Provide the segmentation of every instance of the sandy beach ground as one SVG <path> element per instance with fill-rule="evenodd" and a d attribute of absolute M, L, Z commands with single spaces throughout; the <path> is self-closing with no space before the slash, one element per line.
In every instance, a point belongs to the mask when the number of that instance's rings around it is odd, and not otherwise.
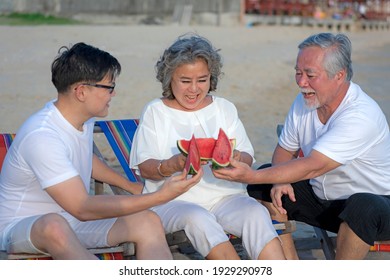
<path fill-rule="evenodd" d="M 294 69 L 298 43 L 309 35 L 322 30 L 303 27 L 260 26 L 251 28 L 245 27 L 184 26 L 96 25 L 82 25 L 78 26 L 54 26 L 16 27 L 0 26 L 1 41 L 0 46 L 0 132 L 15 132 L 25 119 L 49 100 L 56 97 L 56 91 L 51 82 L 50 65 L 60 47 L 82 41 L 91 44 L 108 51 L 117 57 L 122 65 L 123 71 L 117 82 L 117 95 L 111 100 L 109 119 L 139 117 L 143 106 L 150 100 L 161 96 L 160 84 L 156 81 L 154 66 L 162 51 L 180 35 L 187 32 L 196 32 L 210 39 L 216 47 L 221 49 L 221 54 L 224 59 L 223 75 L 215 94 L 227 98 L 235 103 L 255 149 L 257 165 L 269 161 L 276 143 L 275 127 L 278 123 L 282 123 L 292 101 L 298 93 L 294 78 Z M 353 62 L 355 74 L 353 80 L 361 85 L 364 90 L 379 102 L 388 117 L 390 114 L 390 97 L 388 93 L 390 89 L 390 30 L 384 31 L 354 32 L 348 34 L 353 44 Z"/>
<path fill-rule="evenodd" d="M 257 165 L 269 161 L 277 140 L 275 130 L 277 124 L 282 123 L 292 101 L 298 93 L 294 77 L 294 70 L 297 46 L 303 39 L 312 34 L 323 30 L 306 27 L 267 26 L 247 27 L 182 26 L 98 25 L 82 25 L 78 26 L 52 26 L 20 27 L 0 26 L 0 132 L 15 132 L 28 116 L 42 107 L 44 103 L 56 97 L 56 91 L 51 82 L 50 66 L 60 47 L 82 41 L 108 51 L 118 58 L 122 65 L 122 73 L 117 82 L 117 95 L 111 100 L 109 119 L 138 118 L 144 105 L 150 100 L 161 96 L 160 84 L 156 81 L 154 66 L 162 51 L 180 35 L 187 32 L 195 32 L 210 39 L 216 47 L 221 49 L 221 54 L 224 58 L 223 77 L 220 81 L 216 95 L 223 96 L 235 103 L 254 147 Z M 378 31 L 352 32 L 348 33 L 353 45 L 354 82 L 358 84 L 379 103 L 388 118 L 390 117 L 390 30 Z"/>

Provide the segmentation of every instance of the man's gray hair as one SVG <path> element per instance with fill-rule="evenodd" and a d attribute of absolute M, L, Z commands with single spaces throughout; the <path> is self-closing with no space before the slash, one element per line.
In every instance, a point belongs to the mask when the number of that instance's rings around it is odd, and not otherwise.
<path fill-rule="evenodd" d="M 310 36 L 297 46 L 301 50 L 307 47 L 316 46 L 326 50 L 325 58 L 323 62 L 324 63 L 324 67 L 328 74 L 328 77 L 333 77 L 341 70 L 345 69 L 347 74 L 346 76 L 346 80 L 350 81 L 353 75 L 352 62 L 351 58 L 352 46 L 351 42 L 347 36 L 342 34 L 321 33 Z"/>

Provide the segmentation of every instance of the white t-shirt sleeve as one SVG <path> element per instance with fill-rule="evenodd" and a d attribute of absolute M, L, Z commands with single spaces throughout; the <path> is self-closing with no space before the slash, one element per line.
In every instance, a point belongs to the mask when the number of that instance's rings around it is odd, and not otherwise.
<path fill-rule="evenodd" d="M 36 176 L 36 177 L 43 189 L 62 182 L 79 174 L 73 165 L 69 158 L 69 153 L 67 150 L 67 145 L 56 135 L 47 130 L 47 133 L 39 133 L 35 132 L 25 137 L 23 145 L 20 145 L 20 152 L 24 154 L 24 159 Z"/>

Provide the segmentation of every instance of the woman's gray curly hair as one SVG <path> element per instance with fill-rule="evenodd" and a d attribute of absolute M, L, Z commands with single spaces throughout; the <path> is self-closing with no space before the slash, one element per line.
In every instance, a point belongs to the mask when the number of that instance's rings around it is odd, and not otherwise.
<path fill-rule="evenodd" d="M 155 66 L 157 80 L 162 83 L 163 96 L 169 99 L 175 99 L 171 89 L 171 82 L 174 71 L 181 65 L 193 63 L 199 59 L 203 59 L 207 64 L 211 75 L 209 92 L 216 91 L 219 78 L 221 76 L 222 60 L 221 56 L 219 54 L 220 49 L 215 49 L 207 39 L 196 34 L 188 33 L 179 37 L 170 47 L 165 50 Z"/>

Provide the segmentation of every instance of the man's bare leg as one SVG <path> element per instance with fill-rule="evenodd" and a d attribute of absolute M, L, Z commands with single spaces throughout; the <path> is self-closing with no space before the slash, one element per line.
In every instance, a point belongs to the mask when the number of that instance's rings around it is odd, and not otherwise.
<path fill-rule="evenodd" d="M 31 232 L 31 240 L 35 247 L 42 251 L 50 254 L 53 259 L 70 260 L 80 260 L 97 259 L 97 257 L 84 248 L 66 220 L 61 216 L 57 214 L 47 214 L 37 220 L 32 227 Z"/>
<path fill-rule="evenodd" d="M 369 251 L 370 245 L 366 243 L 355 234 L 347 224 L 347 223 L 343 222 L 340 226 L 337 237 L 337 241 L 336 260 L 355 260 L 364 259 Z"/>
<path fill-rule="evenodd" d="M 136 242 L 136 255 L 137 259 L 142 259 L 149 260 L 154 259 L 158 260 L 169 259 L 173 259 L 173 258 L 166 240 L 165 233 L 159 216 L 153 212 L 146 210 L 148 211 L 143 211 L 123 217 L 119 217 L 109 232 L 108 239 L 109 244 L 113 246 L 125 242 Z"/>

